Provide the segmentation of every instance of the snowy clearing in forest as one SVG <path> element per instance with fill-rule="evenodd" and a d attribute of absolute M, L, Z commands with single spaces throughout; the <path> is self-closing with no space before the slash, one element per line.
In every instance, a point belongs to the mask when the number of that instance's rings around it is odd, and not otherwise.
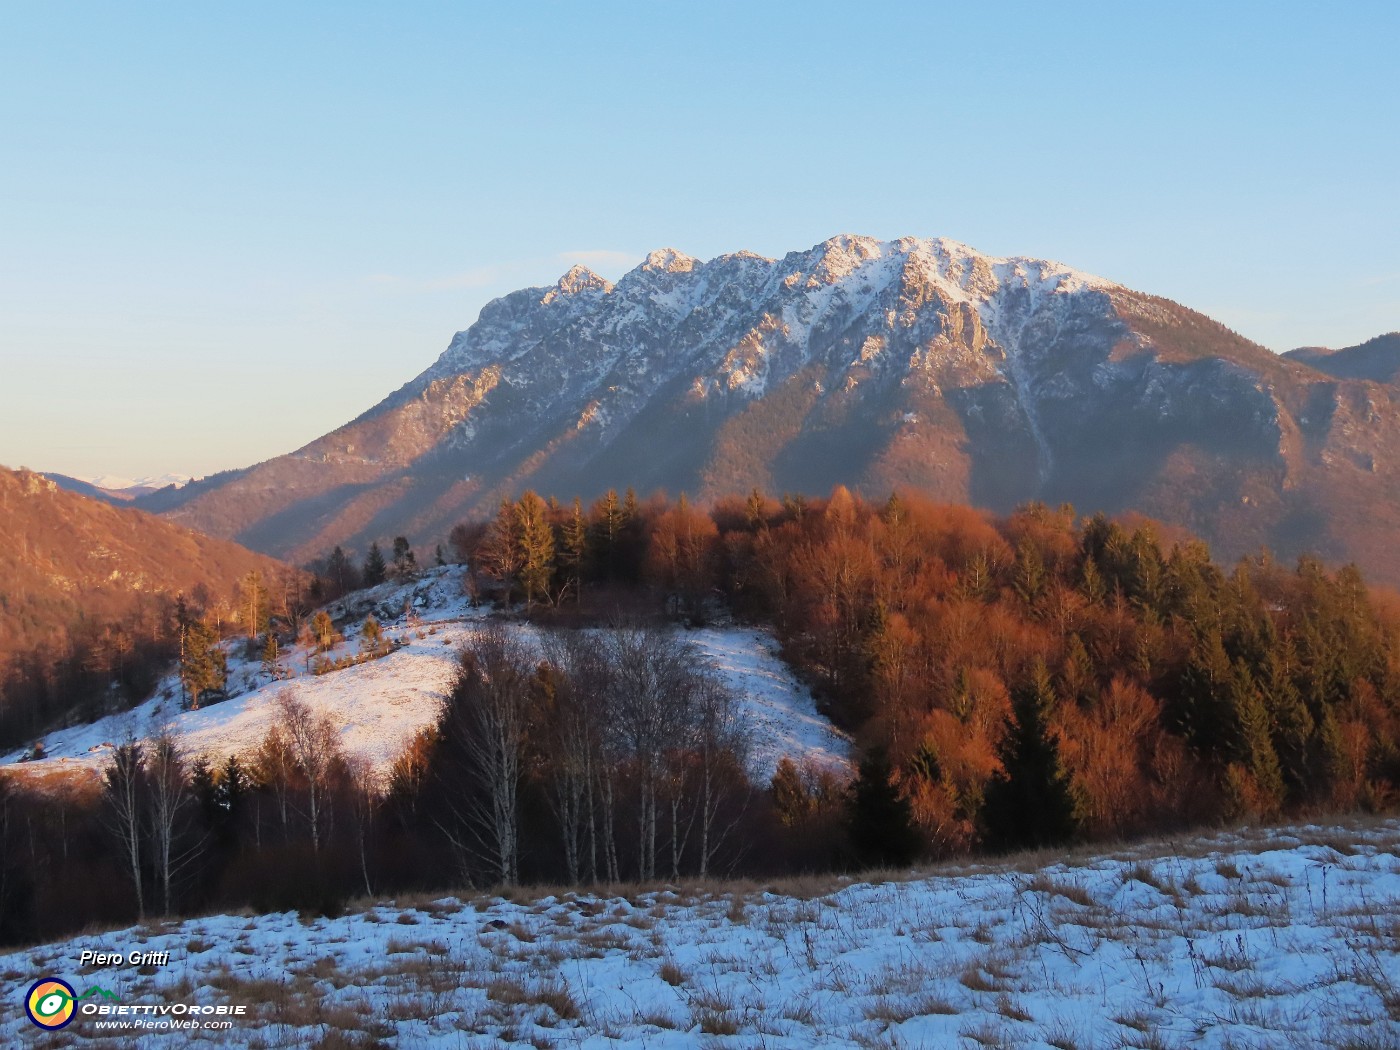
<path fill-rule="evenodd" d="M 244 657 L 240 642 L 227 643 L 231 699 L 194 711 L 180 711 L 178 680 L 169 676 L 152 699 L 127 712 L 52 732 L 45 737 L 45 760 L 19 764 L 20 751 L 0 759 L 9 770 L 53 777 L 66 771 L 95 773 L 109 760 L 113 747 L 129 739 L 149 738 L 169 725 L 189 755 L 206 755 L 213 761 L 255 750 L 275 721 L 277 694 L 290 687 L 313 709 L 326 711 L 340 730 L 346 752 L 367 758 L 383 772 L 419 731 L 435 723 L 457 667 L 457 653 L 490 610 L 472 607 L 463 589 L 461 566 L 431 569 L 409 584 L 390 583 L 349 595 L 329 608 L 347 638 L 324 655 L 331 660 L 356 654 L 359 626 L 373 613 L 388 638 L 403 644 L 388 656 L 321 675 L 309 674 L 312 653 L 300 647 L 285 649 L 280 664 L 289 678 L 272 682 L 257 657 Z M 680 631 L 742 701 L 754 734 L 749 770 L 759 784 L 767 783 L 782 756 L 807 757 L 827 766 L 846 767 L 851 753 L 850 741 L 818 712 L 810 694 L 781 659 L 773 636 L 754 628 L 716 627 Z M 514 623 L 512 628 L 533 641 L 539 632 L 527 623 Z"/>
<path fill-rule="evenodd" d="M 1400 1036 L 1400 820 L 1185 837 L 1105 854 L 1036 855 L 857 882 L 833 877 L 763 886 L 679 885 L 621 896 L 599 893 L 378 902 L 340 918 L 216 916 L 86 936 L 0 956 L 0 967 L 20 991 L 43 974 L 64 977 L 81 994 L 97 983 L 127 1004 L 245 1004 L 249 1011 L 228 1032 L 181 1032 L 184 1043 L 263 1048 L 380 1045 L 664 1048 L 701 1046 L 1020 1047 L 1395 1047 Z M 80 950 L 127 951 L 170 951 L 165 967 L 78 969 Z M 171 1046 L 170 1033 L 134 1031 L 104 1043 L 92 1017 L 80 1015 L 67 1033 L 90 1046 Z M 17 1008 L 0 1022 L 5 1045 L 59 1045 L 33 1030 Z"/>

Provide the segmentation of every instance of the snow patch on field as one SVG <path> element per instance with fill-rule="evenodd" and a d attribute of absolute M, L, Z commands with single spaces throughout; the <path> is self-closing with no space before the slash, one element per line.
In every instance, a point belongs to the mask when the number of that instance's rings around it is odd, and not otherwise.
<path fill-rule="evenodd" d="M 18 750 L 1 760 L 15 771 L 51 776 L 64 769 L 96 773 L 110 758 L 113 747 L 127 740 L 149 737 L 168 724 L 190 755 L 205 755 L 214 761 L 255 749 L 275 722 L 277 694 L 290 687 L 314 709 L 327 711 L 340 730 L 346 752 L 368 758 L 380 771 L 387 769 L 413 737 L 436 721 L 455 673 L 457 654 L 490 610 L 472 607 L 464 591 L 460 566 L 432 569 L 410 584 L 387 584 L 353 594 L 330 608 L 337 621 L 346 621 L 346 639 L 325 655 L 331 659 L 355 654 L 359 627 L 370 613 L 381 623 L 386 637 L 403 645 L 389 656 L 319 676 L 308 673 L 312 653 L 298 647 L 284 652 L 281 664 L 291 678 L 272 682 L 257 661 L 236 655 L 241 645 L 230 644 L 229 681 L 238 696 L 197 711 L 180 711 L 178 682 L 171 678 L 162 683 L 155 698 L 124 713 L 46 735 L 46 760 L 18 764 Z M 751 771 L 759 783 L 767 783 L 782 756 L 807 757 L 831 766 L 849 765 L 851 742 L 818 713 L 811 695 L 779 657 L 775 640 L 764 631 L 733 627 L 681 632 L 741 699 L 755 734 Z M 512 627 L 533 644 L 539 632 L 525 623 Z"/>
<path fill-rule="evenodd" d="M 965 1046 L 1368 1047 L 1400 1046 L 1400 821 L 1221 834 L 1024 867 L 1012 862 L 946 868 L 870 882 L 831 879 L 785 891 L 677 885 L 621 897 L 583 893 L 513 903 L 497 897 L 382 903 L 338 919 L 300 919 L 294 914 L 210 917 L 81 937 L 0 956 L 16 998 L 40 975 L 61 976 L 82 992 L 97 983 L 130 1005 L 246 1003 L 250 1015 L 225 1032 L 185 1032 L 182 1044 L 275 1048 L 349 1044 L 343 1031 L 399 1046 L 744 1047 Z M 144 976 L 129 966 L 79 974 L 77 956 L 82 951 L 170 951 L 170 964 Z M 0 1043 L 20 1046 L 35 1036 L 18 1007 L 0 1018 Z M 170 1033 L 136 1032 L 106 1046 L 169 1047 Z M 70 1034 L 94 1037 L 93 1020 L 79 1016 Z"/>

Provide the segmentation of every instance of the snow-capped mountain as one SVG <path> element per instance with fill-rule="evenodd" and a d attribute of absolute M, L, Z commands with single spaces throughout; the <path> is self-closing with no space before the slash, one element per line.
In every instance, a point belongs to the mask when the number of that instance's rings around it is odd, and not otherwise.
<path fill-rule="evenodd" d="M 1400 437 L 1399 389 L 1363 381 L 1342 381 L 1270 352 L 1185 307 L 1046 260 L 989 257 L 955 241 L 842 236 L 776 260 L 741 251 L 702 262 L 673 249 L 654 252 L 615 284 L 576 266 L 552 286 L 522 289 L 492 302 L 425 372 L 362 416 L 295 453 L 146 499 L 182 522 L 278 554 L 300 558 L 401 533 L 423 543 L 442 536 L 464 515 L 490 512 L 501 497 L 528 487 L 563 497 L 631 486 L 643 493 L 658 487 L 702 496 L 760 488 L 821 494 L 840 482 L 879 496 L 900 485 L 941 499 L 1005 509 L 1032 498 L 1109 511 L 1133 509 L 1193 528 L 1229 555 L 1268 545 L 1286 555 L 1311 548 L 1334 560 L 1359 560 L 1381 578 L 1400 579 L 1400 564 L 1383 537 L 1400 523 L 1400 485 L 1387 453 Z"/>
<path fill-rule="evenodd" d="M 97 487 L 117 492 L 135 489 L 154 490 L 173 485 L 179 488 L 191 480 L 189 476 L 175 473 L 166 473 L 136 478 L 130 478 L 118 475 L 82 476 L 77 479 L 84 481 Z"/>
<path fill-rule="evenodd" d="M 56 472 L 45 472 L 44 476 L 71 492 L 119 505 L 156 492 L 167 487 L 180 488 L 191 480 L 189 476 L 171 473 L 134 479 L 115 475 L 85 476 L 80 477 L 64 475 Z"/>

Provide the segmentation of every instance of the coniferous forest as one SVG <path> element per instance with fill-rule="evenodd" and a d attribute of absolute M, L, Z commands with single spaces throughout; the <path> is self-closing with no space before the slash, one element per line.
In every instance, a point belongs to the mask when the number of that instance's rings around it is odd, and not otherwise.
<path fill-rule="evenodd" d="M 1311 558 L 1284 566 L 1263 555 L 1222 567 L 1201 542 L 1143 519 L 1115 520 L 1032 504 L 1003 519 L 902 494 L 872 503 L 838 487 L 828 499 L 733 497 L 710 505 L 610 493 L 590 506 L 524 494 L 488 521 L 461 523 L 439 556 L 466 562 L 472 599 L 498 608 L 468 646 L 439 725 L 413 742 L 384 778 L 341 749 L 334 725 L 286 689 L 276 727 L 254 753 L 191 759 L 169 738 L 119 745 L 99 784 L 38 792 L 17 777 L 0 778 L 0 936 L 10 942 L 49 937 L 96 922 L 242 905 L 333 913 L 351 895 L 527 882 L 570 885 L 890 866 L 949 856 L 1130 838 L 1232 821 L 1393 807 L 1400 782 L 1400 599 L 1366 585 L 1353 568 L 1330 571 Z M 769 783 L 751 783 L 745 771 L 751 741 L 732 695 L 703 668 L 676 627 L 732 618 L 769 628 L 828 716 L 855 737 L 860 762 L 848 780 L 818 766 L 784 760 Z M 260 596 L 253 580 L 246 614 L 224 623 L 180 607 L 161 653 L 178 659 L 193 702 L 218 700 L 217 639 L 234 635 L 275 661 L 278 643 L 337 630 L 330 618 Z M 311 601 L 418 569 L 406 540 L 357 564 L 342 551 L 312 568 Z M 523 645 L 513 625 L 529 619 L 542 644 Z"/>

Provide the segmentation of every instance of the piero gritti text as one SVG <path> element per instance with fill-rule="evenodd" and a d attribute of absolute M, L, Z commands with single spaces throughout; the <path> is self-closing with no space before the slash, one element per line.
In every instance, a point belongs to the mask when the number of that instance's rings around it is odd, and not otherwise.
<path fill-rule="evenodd" d="M 113 967 L 118 966 L 164 966 L 169 963 L 170 955 L 168 951 L 144 951 L 134 950 L 125 954 L 118 952 L 104 952 L 84 950 L 80 953 L 79 966 Z"/>

